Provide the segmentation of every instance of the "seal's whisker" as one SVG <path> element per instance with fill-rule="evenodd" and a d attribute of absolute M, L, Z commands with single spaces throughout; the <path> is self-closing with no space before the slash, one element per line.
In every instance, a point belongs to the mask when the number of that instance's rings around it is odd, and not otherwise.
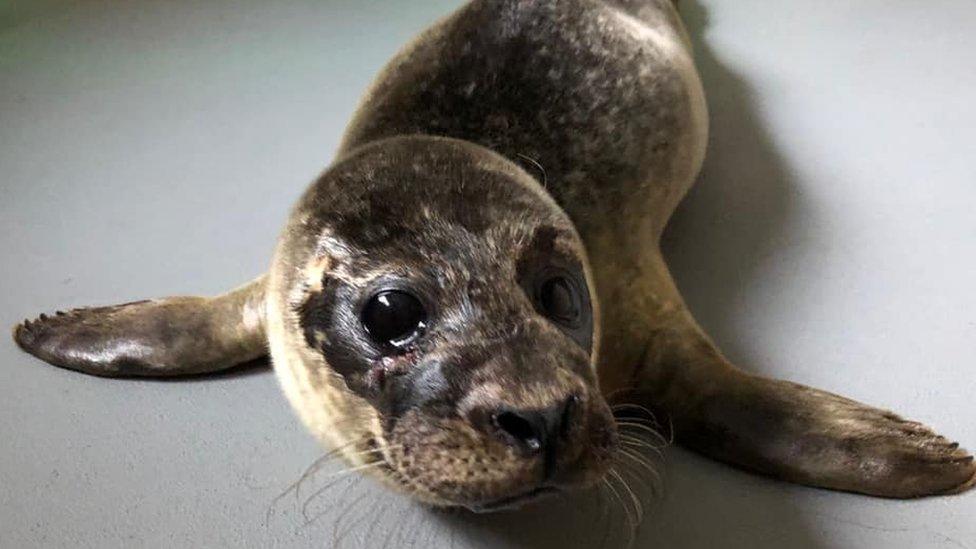
<path fill-rule="evenodd" d="M 339 547 L 342 541 L 345 537 L 361 520 L 352 519 L 348 527 L 341 532 L 339 530 L 343 520 L 356 510 L 361 502 L 369 495 L 369 491 L 364 491 L 340 512 L 333 524 L 332 533 L 333 542 L 331 547 Z M 350 483 L 350 488 L 354 486 L 359 483 Z"/>
<path fill-rule="evenodd" d="M 634 506 L 634 509 L 637 519 L 636 521 L 639 525 L 643 518 L 643 507 L 638 497 L 624 477 L 614 468 L 612 468 L 609 473 L 622 483 L 623 486 L 628 493 Z"/>
<path fill-rule="evenodd" d="M 658 471 L 656 466 L 658 460 L 654 460 L 649 456 L 643 454 L 634 448 L 620 448 L 621 453 L 630 457 L 634 460 L 645 465 L 646 467 L 651 469 L 656 474 Z M 659 453 L 658 458 L 662 457 Z"/>
<path fill-rule="evenodd" d="M 346 479 L 352 473 L 378 467 L 386 463 L 382 461 L 378 461 L 329 474 L 325 478 L 333 478 L 333 480 L 317 490 L 309 496 L 303 504 L 301 509 L 303 517 L 309 522 L 307 510 L 312 501 L 340 481 Z M 352 477 L 358 479 L 362 477 Z"/>
<path fill-rule="evenodd" d="M 633 530 L 635 527 L 632 515 L 630 509 L 624 503 L 618 491 L 613 486 L 607 477 L 603 477 L 603 482 L 624 511 L 629 529 Z"/>
<path fill-rule="evenodd" d="M 617 415 L 613 417 L 617 423 L 621 423 L 635 425 L 641 425 L 655 430 L 660 432 L 661 425 L 655 421 L 632 416 L 623 416 Z"/>
<path fill-rule="evenodd" d="M 544 167 L 536 160 L 532 158 L 527 155 L 520 153 L 516 153 L 516 155 L 526 160 L 536 166 L 541 172 L 543 177 L 541 181 L 543 188 L 547 188 L 548 184 L 548 176 L 546 171 Z"/>
<path fill-rule="evenodd" d="M 342 445 L 331 450 L 325 455 L 317 460 L 294 485 L 296 496 L 296 501 L 300 500 L 300 488 L 303 481 L 314 476 L 323 467 L 325 462 L 329 459 L 338 457 L 349 458 L 369 456 L 389 448 L 396 448 L 396 446 L 374 448 L 352 453 L 341 453 L 342 450 L 359 443 L 367 442 L 372 438 L 368 435 Z M 321 478 L 326 479 L 382 465 L 386 462 L 381 455 L 380 459 L 364 464 L 335 471 Z M 324 488 L 318 490 L 310 496 L 303 508 L 307 507 L 308 502 L 333 484 L 331 483 Z"/>
<path fill-rule="evenodd" d="M 624 507 L 624 511 L 627 515 L 627 520 L 631 530 L 636 530 L 639 519 L 637 515 L 637 509 L 631 509 L 631 506 L 627 504 L 627 501 L 621 493 L 614 489 L 614 491 L 620 498 L 620 505 Z M 612 467 L 608 473 L 609 477 L 608 479 L 620 480 L 620 476 Z M 608 485 L 613 487 L 613 481 Z"/>
<path fill-rule="evenodd" d="M 640 439 L 619 435 L 621 446 L 643 449 L 652 452 L 660 458 L 664 459 L 663 446 L 656 446 Z"/>
<path fill-rule="evenodd" d="M 654 485 L 652 480 L 636 471 L 628 461 L 622 461 L 617 464 L 617 473 L 621 481 L 628 490 L 628 495 L 633 494 L 630 498 L 630 502 L 636 508 L 637 521 L 638 525 L 642 523 L 644 515 L 643 498 L 645 494 L 654 495 Z M 640 502 L 639 508 L 636 502 Z"/>
<path fill-rule="evenodd" d="M 614 416 L 615 422 L 619 424 L 636 425 L 640 425 L 658 432 L 661 430 L 661 426 L 656 422 L 630 416 L 625 417 L 619 416 Z"/>
<path fill-rule="evenodd" d="M 670 445 L 666 440 L 659 436 L 652 436 L 646 431 L 633 431 L 624 426 L 624 428 L 618 428 L 618 433 L 621 437 L 625 437 L 631 440 L 637 440 L 659 448 L 665 448 Z"/>
<path fill-rule="evenodd" d="M 656 415 L 637 405 L 619 405 L 611 409 L 615 420 L 619 422 L 626 422 L 642 424 L 655 429 L 659 431 L 663 430 L 664 424 L 658 419 Z M 640 414 L 636 414 L 627 410 L 633 410 L 640 408 L 646 411 Z M 667 415 L 669 426 L 671 420 L 670 415 Z"/>
<path fill-rule="evenodd" d="M 326 463 L 341 455 L 344 449 L 360 444 L 367 443 L 372 436 L 368 433 L 364 434 L 336 447 L 332 448 L 310 465 L 294 485 L 296 504 L 300 499 L 300 493 L 302 484 L 315 475 L 323 468 Z"/>
<path fill-rule="evenodd" d="M 661 458 L 665 457 L 663 451 L 666 447 L 662 445 L 658 445 L 650 443 L 643 439 L 625 436 L 619 436 L 620 444 L 623 446 L 642 449 L 642 451 L 649 451 Z"/>
<path fill-rule="evenodd" d="M 388 450 L 396 450 L 402 448 L 404 444 L 398 444 L 396 445 L 391 445 L 373 448 L 351 453 L 343 453 L 340 457 L 347 458 L 351 458 L 367 456 L 373 454 L 381 453 Z"/>
<path fill-rule="evenodd" d="M 650 462 L 643 458 L 638 454 L 629 452 L 625 449 L 621 448 L 620 451 L 622 456 L 629 458 L 633 462 L 641 466 L 641 468 L 647 471 L 653 478 L 652 486 L 661 481 L 660 475 Z"/>
<path fill-rule="evenodd" d="M 637 423 L 654 427 L 660 427 L 660 423 L 656 419 L 650 418 L 646 418 L 633 415 L 617 413 L 615 410 L 614 415 L 614 419 L 619 422 L 630 422 Z"/>
<path fill-rule="evenodd" d="M 605 488 L 606 480 L 604 477 L 598 488 L 598 494 L 600 509 L 599 524 L 606 524 L 599 547 L 602 548 L 606 547 L 612 528 L 612 517 L 610 517 L 610 507 L 607 501 L 608 497 Z"/>
<path fill-rule="evenodd" d="M 668 419 L 669 429 L 669 435 L 668 444 L 674 444 L 675 431 L 673 423 L 673 420 L 669 414 L 667 418 Z"/>
<path fill-rule="evenodd" d="M 621 422 L 631 422 L 649 426 L 658 429 L 663 427 L 662 423 L 655 418 L 643 417 L 619 411 L 613 411 L 613 416 L 616 421 Z"/>
<path fill-rule="evenodd" d="M 309 498 L 305 503 L 302 508 L 303 517 L 305 521 L 302 525 L 303 528 L 307 527 L 328 513 L 333 508 L 342 508 L 346 509 L 340 515 L 337 521 L 341 519 L 344 514 L 351 509 L 347 506 L 342 506 L 341 503 L 348 494 L 350 490 L 362 480 L 362 477 L 352 477 L 352 481 L 348 483 L 336 503 L 310 518 L 307 516 L 307 510 L 314 496 Z"/>
<path fill-rule="evenodd" d="M 270 519 L 276 505 L 291 492 L 295 492 L 296 502 L 300 501 L 300 493 L 301 485 L 307 480 L 313 476 L 330 460 L 336 457 L 341 450 L 355 444 L 364 442 L 369 439 L 369 435 L 365 434 L 346 443 L 331 449 L 326 452 L 321 456 L 315 459 L 304 471 L 297 480 L 289 485 L 278 495 L 271 502 L 266 512 L 265 521 L 267 527 L 270 523 Z"/>
<path fill-rule="evenodd" d="M 645 413 L 652 418 L 656 417 L 654 413 L 651 410 L 644 406 L 632 403 L 619 403 L 611 406 L 611 410 L 615 412 L 619 410 L 630 409 L 634 409 Z"/>
<path fill-rule="evenodd" d="M 659 430 L 663 427 L 660 422 L 653 418 L 648 418 L 627 414 L 623 414 L 616 411 L 612 413 L 614 418 L 617 422 L 626 422 L 644 425 Z"/>
<path fill-rule="evenodd" d="M 633 429 L 645 432 L 650 436 L 659 440 L 666 445 L 668 444 L 667 439 L 657 430 L 649 426 L 629 422 L 617 421 L 618 429 Z"/>
<path fill-rule="evenodd" d="M 656 448 L 643 446 L 634 444 L 622 444 L 620 450 L 629 449 L 640 455 L 646 455 L 648 450 L 653 455 L 655 459 L 660 460 L 664 460 L 664 454 L 660 450 Z"/>
<path fill-rule="evenodd" d="M 370 523 L 363 538 L 363 546 L 371 547 L 375 547 L 376 543 L 373 537 L 381 533 L 383 518 L 388 516 L 390 509 L 395 505 L 393 499 L 385 499 L 381 501 L 382 508 L 378 509 L 375 505 L 372 508 L 373 513 L 366 513 L 366 517 L 373 516 L 373 520 Z"/>
<path fill-rule="evenodd" d="M 381 466 L 386 465 L 386 461 L 379 460 L 351 467 L 330 473 L 322 478 L 326 479 L 338 476 L 344 476 L 356 472 Z"/>
<path fill-rule="evenodd" d="M 404 520 L 403 520 L 408 510 L 400 510 L 395 521 L 396 527 L 391 526 L 388 530 L 382 546 L 384 549 L 390 546 L 390 542 L 394 539 L 394 534 L 398 534 L 401 530 L 403 528 Z M 398 547 L 395 544 L 394 547 Z"/>
<path fill-rule="evenodd" d="M 638 450 L 642 453 L 652 453 L 660 459 L 664 459 L 664 452 L 665 446 L 653 444 L 639 438 L 625 437 L 619 437 L 620 446 Z"/>
<path fill-rule="evenodd" d="M 628 542 L 625 546 L 630 547 L 632 544 L 636 533 L 637 525 L 630 509 L 625 503 L 616 488 L 615 489 L 607 477 L 604 478 L 608 487 L 624 511 L 628 526 Z"/>
<path fill-rule="evenodd" d="M 662 457 L 663 457 L 663 451 L 666 447 L 662 445 L 658 445 L 641 438 L 625 435 L 617 435 L 622 446 L 626 446 L 647 449 Z"/>
<path fill-rule="evenodd" d="M 378 516 L 382 516 L 390 504 L 388 502 L 382 509 L 378 510 L 376 503 L 364 505 L 361 510 L 360 516 L 349 524 L 347 528 L 340 534 L 339 538 L 333 546 L 338 547 L 340 544 L 342 539 L 344 539 L 360 528 L 360 526 L 367 522 L 374 513 Z M 373 527 L 375 527 L 375 523 L 373 523 Z M 368 494 L 364 493 L 365 497 Z"/>
<path fill-rule="evenodd" d="M 633 453 L 628 452 L 620 455 L 621 459 L 618 463 L 622 472 L 626 472 L 630 474 L 639 482 L 642 493 L 653 499 L 658 497 L 663 491 L 664 486 L 662 473 L 649 461 Z"/>

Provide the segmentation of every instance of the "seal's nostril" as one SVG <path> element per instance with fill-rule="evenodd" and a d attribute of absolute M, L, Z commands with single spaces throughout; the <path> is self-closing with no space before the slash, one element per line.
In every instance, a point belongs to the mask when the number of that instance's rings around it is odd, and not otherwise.
<path fill-rule="evenodd" d="M 569 396 L 563 405 L 559 420 L 559 430 L 560 436 L 565 437 L 568 435 L 577 410 L 581 404 L 581 400 L 579 396 L 575 394 Z"/>
<path fill-rule="evenodd" d="M 490 419 L 495 432 L 503 441 L 529 454 L 545 452 L 547 461 L 554 460 L 556 448 L 560 439 L 564 440 L 568 437 L 581 405 L 581 398 L 575 394 L 568 397 L 560 403 L 541 410 L 524 410 L 504 409 L 491 414 Z"/>
<path fill-rule="evenodd" d="M 543 417 L 537 413 L 521 413 L 514 411 L 504 411 L 492 415 L 492 423 L 510 439 L 510 441 L 529 453 L 536 453 L 541 450 L 545 442 L 546 430 Z"/>

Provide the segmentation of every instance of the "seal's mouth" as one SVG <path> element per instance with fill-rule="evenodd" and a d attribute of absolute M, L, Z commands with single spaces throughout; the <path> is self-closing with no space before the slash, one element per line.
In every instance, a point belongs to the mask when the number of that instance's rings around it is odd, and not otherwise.
<path fill-rule="evenodd" d="M 476 513 L 486 513 L 516 509 L 526 504 L 559 492 L 557 488 L 549 486 L 541 486 L 529 491 L 484 503 L 469 505 L 464 506 L 469 510 Z"/>

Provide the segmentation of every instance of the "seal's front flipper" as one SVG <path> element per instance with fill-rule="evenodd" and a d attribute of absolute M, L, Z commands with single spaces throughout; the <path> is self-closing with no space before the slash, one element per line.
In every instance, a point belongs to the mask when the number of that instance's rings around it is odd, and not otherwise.
<path fill-rule="evenodd" d="M 793 383 L 750 375 L 732 366 L 702 332 L 684 306 L 669 277 L 658 280 L 659 312 L 649 317 L 649 334 L 644 361 L 631 380 L 640 405 L 661 407 L 671 416 L 677 441 L 708 456 L 751 470 L 801 484 L 886 497 L 905 498 L 961 492 L 976 485 L 976 464 L 968 452 L 919 423 L 907 421 L 894 414 L 823 391 Z"/>
<path fill-rule="evenodd" d="M 54 365 L 100 376 L 145 376 L 152 377 L 197 374 L 218 371 L 267 355 L 264 322 L 264 276 L 246 285 L 215 298 L 179 297 L 141 301 L 113 306 L 86 308 L 46 315 L 14 327 L 14 338 L 22 349 Z"/>

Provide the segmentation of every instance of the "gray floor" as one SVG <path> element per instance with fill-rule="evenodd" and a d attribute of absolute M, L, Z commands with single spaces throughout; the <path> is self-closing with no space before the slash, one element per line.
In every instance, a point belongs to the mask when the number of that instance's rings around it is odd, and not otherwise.
<path fill-rule="evenodd" d="M 684 1 L 711 105 L 714 134 L 704 174 L 667 235 L 669 253 L 692 308 L 731 357 L 749 369 L 823 387 L 918 418 L 971 446 L 976 446 L 974 352 L 976 348 L 976 138 L 976 5 L 969 1 Z M 179 293 L 217 293 L 264 270 L 277 232 L 297 194 L 326 165 L 363 87 L 398 46 L 457 1 L 52 1 L 0 2 L 0 324 L 7 326 L 43 310 Z M 599 502 L 570 501 L 511 515 L 483 517 L 433 513 L 351 476 L 310 500 L 308 525 L 299 506 L 327 481 L 312 480 L 295 496 L 273 501 L 321 452 L 290 412 L 271 372 L 259 369 L 215 378 L 174 382 L 106 381 L 51 368 L 21 353 L 5 338 L 0 346 L 0 547 L 324 547 L 338 543 L 354 547 L 593 547 L 608 529 L 621 529 L 622 516 L 602 517 Z M 911 502 L 888 501 L 795 487 L 755 477 L 674 448 L 667 457 L 667 492 L 655 502 L 638 538 L 638 547 L 976 548 L 976 494 Z"/>

